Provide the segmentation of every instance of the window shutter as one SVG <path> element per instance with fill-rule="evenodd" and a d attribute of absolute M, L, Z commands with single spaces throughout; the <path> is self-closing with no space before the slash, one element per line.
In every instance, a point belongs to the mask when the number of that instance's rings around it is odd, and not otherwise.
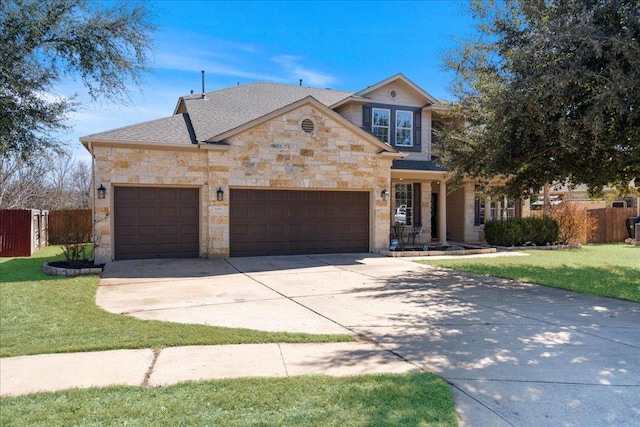
<path fill-rule="evenodd" d="M 422 226 L 421 217 L 421 203 L 422 205 L 421 196 L 421 183 L 414 183 L 413 186 L 413 226 Z"/>
<path fill-rule="evenodd" d="M 414 119 L 414 146 L 421 146 L 421 110 L 416 110 L 413 115 Z"/>
<path fill-rule="evenodd" d="M 370 106 L 363 106 L 362 112 L 363 110 L 362 128 L 366 131 L 370 133 L 372 132 L 371 128 L 372 114 L 372 110 Z"/>

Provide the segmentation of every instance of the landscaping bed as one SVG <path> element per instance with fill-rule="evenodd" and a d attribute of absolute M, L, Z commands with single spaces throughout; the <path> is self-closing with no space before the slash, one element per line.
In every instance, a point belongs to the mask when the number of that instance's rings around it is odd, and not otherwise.
<path fill-rule="evenodd" d="M 437 243 L 421 246 L 409 246 L 399 247 L 394 250 L 381 250 L 380 253 L 385 256 L 392 257 L 424 257 L 433 256 L 456 255 L 468 255 L 494 253 L 497 251 L 496 248 L 477 245 L 459 244 L 446 244 Z"/>

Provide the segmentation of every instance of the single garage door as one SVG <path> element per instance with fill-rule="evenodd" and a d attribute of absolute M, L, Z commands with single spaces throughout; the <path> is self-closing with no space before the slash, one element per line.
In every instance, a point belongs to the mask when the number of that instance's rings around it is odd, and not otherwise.
<path fill-rule="evenodd" d="M 114 187 L 115 259 L 122 260 L 126 259 L 190 257 L 197 257 L 199 253 L 198 247 L 199 240 L 198 189 L 188 188 Z"/>
<path fill-rule="evenodd" d="M 353 252 L 369 252 L 369 192 L 259 190 L 232 189 L 230 193 L 230 256 L 278 255 Z"/>

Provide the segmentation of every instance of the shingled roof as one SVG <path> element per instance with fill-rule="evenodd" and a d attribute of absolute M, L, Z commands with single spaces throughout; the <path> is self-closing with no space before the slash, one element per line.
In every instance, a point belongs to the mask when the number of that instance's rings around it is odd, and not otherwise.
<path fill-rule="evenodd" d="M 187 114 L 177 114 L 172 116 L 119 128 L 82 137 L 80 141 L 99 141 L 144 142 L 148 143 L 167 144 L 192 144 L 197 143 L 189 118 Z"/>
<path fill-rule="evenodd" d="M 205 93 L 204 98 L 201 94 L 182 97 L 178 103 L 177 112 L 182 110 L 181 104 L 189 115 L 198 141 L 208 141 L 219 135 L 307 97 L 311 96 L 321 103 L 329 107 L 351 96 L 352 92 L 346 92 L 324 89 L 268 83 L 254 83 Z"/>
<path fill-rule="evenodd" d="M 310 96 L 329 107 L 353 95 L 354 93 L 324 89 L 268 83 L 254 83 L 205 93 L 204 97 L 200 94 L 180 97 L 173 116 L 81 137 L 81 141 L 107 140 L 111 141 L 134 142 L 192 144 L 212 140 L 217 136 Z"/>

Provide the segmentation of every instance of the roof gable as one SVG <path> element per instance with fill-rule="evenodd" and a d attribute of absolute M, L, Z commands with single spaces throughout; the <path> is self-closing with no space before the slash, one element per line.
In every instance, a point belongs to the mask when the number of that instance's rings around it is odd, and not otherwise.
<path fill-rule="evenodd" d="M 400 85 L 407 88 L 419 99 L 426 105 L 437 104 L 439 101 L 420 87 L 406 77 L 401 72 L 382 81 L 356 93 L 355 96 L 368 97 L 375 92 L 385 88 L 386 87 L 391 87 L 394 85 Z"/>
<path fill-rule="evenodd" d="M 197 141 L 210 141 L 227 132 L 305 98 L 311 96 L 325 106 L 331 106 L 352 95 L 352 93 L 332 90 L 268 83 L 254 83 L 205 93 L 206 94 L 191 95 L 180 98 L 175 111 L 187 111 L 191 119 L 195 133 Z"/>
<path fill-rule="evenodd" d="M 212 143 L 222 142 L 227 139 L 261 124 L 265 122 L 306 105 L 310 104 L 321 112 L 340 124 L 350 131 L 379 149 L 382 152 L 393 154 L 397 154 L 403 157 L 405 157 L 392 147 L 380 141 L 373 135 L 356 126 L 324 104 L 310 96 L 304 98 L 248 122 L 206 141 Z"/>

